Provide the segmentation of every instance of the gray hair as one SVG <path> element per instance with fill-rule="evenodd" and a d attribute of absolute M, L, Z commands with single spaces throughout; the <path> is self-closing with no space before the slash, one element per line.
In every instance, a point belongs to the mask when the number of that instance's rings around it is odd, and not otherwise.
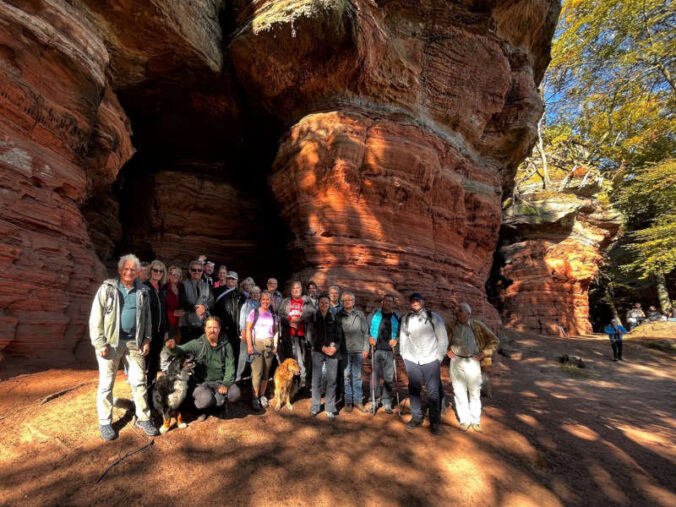
<path fill-rule="evenodd" d="M 132 254 L 128 254 L 121 257 L 120 258 L 118 262 L 118 271 L 122 269 L 127 262 L 133 262 L 136 266 L 137 271 L 139 271 L 141 267 L 141 265 L 140 261 L 138 257 Z"/>
<path fill-rule="evenodd" d="M 336 285 L 332 285 L 330 286 L 329 286 L 328 290 L 336 289 L 340 294 L 341 290 L 340 286 Z"/>
<path fill-rule="evenodd" d="M 354 303 L 355 301 L 356 303 L 356 299 L 353 293 L 349 291 L 344 291 L 341 296 L 341 300 L 345 298 L 345 296 L 351 297 Z"/>
<path fill-rule="evenodd" d="M 471 315 L 472 311 L 472 310 L 471 306 L 467 303 L 465 302 L 463 302 L 459 304 L 459 308 L 460 306 L 464 311 L 470 315 Z"/>
<path fill-rule="evenodd" d="M 261 292 L 262 295 L 262 290 L 260 286 L 256 285 L 254 285 L 251 289 L 250 293 L 253 293 L 255 291 Z M 265 291 L 268 292 L 270 291 Z"/>
<path fill-rule="evenodd" d="M 203 262 L 199 260 L 194 260 L 190 262 L 188 267 L 190 268 L 188 269 L 192 268 L 192 266 L 198 265 L 201 267 L 203 267 Z"/>

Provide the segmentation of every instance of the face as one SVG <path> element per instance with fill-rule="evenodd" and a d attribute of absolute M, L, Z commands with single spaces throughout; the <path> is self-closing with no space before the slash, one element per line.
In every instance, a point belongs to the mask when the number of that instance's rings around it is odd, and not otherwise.
<path fill-rule="evenodd" d="M 317 287 L 314 285 L 309 285 L 308 288 L 308 293 L 310 296 L 315 297 L 317 294 Z"/>
<path fill-rule="evenodd" d="M 354 299 L 353 297 L 349 295 L 345 295 L 342 299 L 342 303 L 344 308 L 349 311 L 353 309 L 354 305 Z"/>
<path fill-rule="evenodd" d="M 226 281 L 226 285 L 229 289 L 230 288 L 236 287 L 237 283 L 237 279 L 233 278 L 227 278 Z"/>
<path fill-rule="evenodd" d="M 213 274 L 214 268 L 214 264 L 210 263 L 207 263 L 205 266 L 205 273 L 210 276 L 211 275 Z"/>
<path fill-rule="evenodd" d="M 244 285 L 244 290 L 247 292 L 251 292 L 251 291 L 253 287 L 253 283 L 249 282 L 246 282 Z"/>
<path fill-rule="evenodd" d="M 468 320 L 470 316 L 470 314 L 461 306 L 460 305 L 456 311 L 456 317 L 459 322 L 463 324 L 465 324 Z"/>
<path fill-rule="evenodd" d="M 207 322 L 205 328 L 205 332 L 208 338 L 212 340 L 216 339 L 220 332 L 220 327 L 217 321 L 211 320 Z"/>
<path fill-rule="evenodd" d="M 261 296 L 260 297 L 261 310 L 267 311 L 271 303 L 271 299 L 269 294 L 265 294 Z"/>
<path fill-rule="evenodd" d="M 150 268 L 151 267 L 147 266 L 146 267 L 142 267 L 137 273 L 139 278 L 143 281 L 145 281 L 149 279 L 149 274 Z"/>
<path fill-rule="evenodd" d="M 259 302 L 261 299 L 261 290 L 259 289 L 255 289 L 251 291 L 251 297 L 255 302 Z"/>
<path fill-rule="evenodd" d="M 196 281 L 200 279 L 202 275 L 203 269 L 199 264 L 195 264 L 195 265 L 190 266 L 190 273 L 191 279 Z"/>
<path fill-rule="evenodd" d="M 336 288 L 332 288 L 330 289 L 329 290 L 329 297 L 332 303 L 335 304 L 338 302 L 339 298 L 339 292 Z"/>
<path fill-rule="evenodd" d="M 278 286 L 278 282 L 276 279 L 272 278 L 270 278 L 267 282 L 267 289 L 270 291 L 274 291 L 276 290 Z"/>
<path fill-rule="evenodd" d="M 326 314 L 328 311 L 330 305 L 329 300 L 328 298 L 324 297 L 320 299 L 318 303 L 319 309 L 322 314 Z"/>
<path fill-rule="evenodd" d="M 302 293 L 302 287 L 300 284 L 296 283 L 292 286 L 291 290 L 291 294 L 293 298 L 297 299 L 301 297 Z"/>
<path fill-rule="evenodd" d="M 382 301 L 382 310 L 386 313 L 391 313 L 391 312 L 393 305 L 393 299 L 389 297 L 385 297 Z"/>
<path fill-rule="evenodd" d="M 158 282 L 163 278 L 164 274 L 164 270 L 161 266 L 156 264 L 157 265 L 152 265 L 150 269 L 151 271 L 151 280 L 157 282 Z"/>
<path fill-rule="evenodd" d="M 225 282 L 227 277 L 227 270 L 225 269 L 219 269 L 218 276 L 219 280 Z"/>
<path fill-rule="evenodd" d="M 171 283 L 176 284 L 179 282 L 180 278 L 179 272 L 175 270 L 172 270 L 169 274 L 169 279 Z"/>
<path fill-rule="evenodd" d="M 423 301 L 416 299 L 410 303 L 411 309 L 415 312 L 419 311 L 423 306 Z"/>
<path fill-rule="evenodd" d="M 131 285 L 136 278 L 138 273 L 137 265 L 132 261 L 126 261 L 121 269 L 119 269 L 119 273 L 121 281 L 127 285 Z"/>

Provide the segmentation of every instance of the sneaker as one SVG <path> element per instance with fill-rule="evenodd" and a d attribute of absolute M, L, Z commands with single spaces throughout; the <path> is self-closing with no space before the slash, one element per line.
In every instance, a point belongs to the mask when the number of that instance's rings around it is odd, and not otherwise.
<path fill-rule="evenodd" d="M 319 411 L 312 410 L 311 409 L 310 414 L 312 417 L 316 417 L 319 413 Z"/>
<path fill-rule="evenodd" d="M 203 422 L 208 418 L 208 414 L 206 412 L 203 412 L 196 418 L 196 422 Z"/>
<path fill-rule="evenodd" d="M 107 424 L 101 425 L 100 423 L 99 428 L 101 436 L 104 440 L 109 441 L 115 440 L 118 436 L 111 424 Z"/>
<path fill-rule="evenodd" d="M 147 436 L 159 436 L 159 431 L 149 419 L 144 421 L 137 421 L 136 426 L 143 430 Z"/>
<path fill-rule="evenodd" d="M 269 401 L 267 397 L 265 396 L 260 396 L 260 405 L 264 408 L 268 408 L 269 406 Z"/>
<path fill-rule="evenodd" d="M 252 409 L 255 411 L 260 411 L 261 409 L 261 402 L 259 398 L 253 398 L 252 403 Z"/>
<path fill-rule="evenodd" d="M 459 426 L 459 428 L 462 432 L 466 432 L 469 430 L 470 426 L 470 425 L 465 423 L 461 423 Z"/>
<path fill-rule="evenodd" d="M 393 410 L 391 406 L 384 406 L 383 409 L 386 414 L 393 414 Z"/>
<path fill-rule="evenodd" d="M 333 421 L 335 418 L 335 414 L 332 412 L 327 412 L 327 417 L 329 421 Z"/>
<path fill-rule="evenodd" d="M 368 412 L 368 410 L 363 403 L 357 403 L 353 405 L 359 410 L 359 411 L 364 413 Z"/>
<path fill-rule="evenodd" d="M 476 432 L 483 433 L 483 429 L 481 428 L 480 424 L 472 424 L 470 428 Z"/>
<path fill-rule="evenodd" d="M 431 424 L 430 430 L 432 434 L 437 436 L 441 434 L 441 428 L 439 423 L 435 423 Z"/>
<path fill-rule="evenodd" d="M 408 422 L 406 426 L 408 429 L 412 429 L 416 428 L 422 424 L 422 419 L 417 419 L 419 418 L 412 417 L 410 421 Z"/>
<path fill-rule="evenodd" d="M 353 404 L 350 403 L 345 405 L 344 409 L 346 413 L 352 413 L 353 409 Z"/>

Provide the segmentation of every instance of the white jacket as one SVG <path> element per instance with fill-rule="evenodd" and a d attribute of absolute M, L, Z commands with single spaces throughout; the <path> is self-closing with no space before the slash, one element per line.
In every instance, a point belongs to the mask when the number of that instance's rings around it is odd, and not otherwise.
<path fill-rule="evenodd" d="M 448 338 L 443 319 L 437 314 L 424 309 L 416 313 L 411 312 L 403 317 L 400 326 L 400 349 L 403 359 L 421 365 L 428 364 L 436 360 L 441 362 L 446 354 L 448 346 Z M 432 323 L 427 316 L 431 315 Z"/>

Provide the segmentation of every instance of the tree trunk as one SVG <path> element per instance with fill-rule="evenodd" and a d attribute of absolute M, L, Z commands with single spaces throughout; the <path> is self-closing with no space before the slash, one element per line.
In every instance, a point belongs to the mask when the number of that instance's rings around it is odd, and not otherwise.
<path fill-rule="evenodd" d="M 664 312 L 669 312 L 672 306 L 669 298 L 669 294 L 666 286 L 666 282 L 664 274 L 658 271 L 654 276 L 656 285 L 657 294 L 661 310 Z"/>
<path fill-rule="evenodd" d="M 550 188 L 551 184 L 548 173 L 548 165 L 547 161 L 542 134 L 542 125 L 545 117 L 544 112 L 537 124 L 537 134 L 538 138 L 537 147 L 541 158 L 543 177 L 543 185 L 544 189 Z"/>
<path fill-rule="evenodd" d="M 613 285 L 610 281 L 606 287 L 606 301 L 610 308 L 614 319 L 618 319 L 616 320 L 622 325 L 622 319 L 621 319 L 618 311 L 614 302 L 614 297 Z"/>

